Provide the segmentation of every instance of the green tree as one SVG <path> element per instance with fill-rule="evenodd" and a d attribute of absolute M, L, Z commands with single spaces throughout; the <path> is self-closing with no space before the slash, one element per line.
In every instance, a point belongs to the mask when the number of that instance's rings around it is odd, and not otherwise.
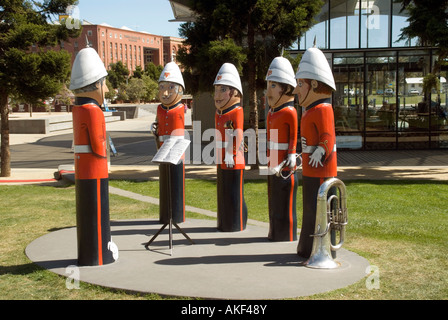
<path fill-rule="evenodd" d="M 145 87 L 145 83 L 142 79 L 136 78 L 131 78 L 127 86 L 127 91 L 128 97 L 131 102 L 136 102 L 140 103 L 140 102 L 144 97 L 146 92 Z"/>
<path fill-rule="evenodd" d="M 258 119 L 257 88 L 262 89 L 265 85 L 264 79 L 270 62 L 281 53 L 283 49 L 288 48 L 314 23 L 314 18 L 321 10 L 324 1 L 317 0 L 224 0 L 220 1 L 193 0 L 189 3 L 196 16 L 195 21 L 182 24 L 179 32 L 185 39 L 185 47 L 178 52 L 177 59 L 185 68 L 183 73 L 188 82 L 193 84 L 192 93 L 199 91 L 213 83 L 213 79 L 223 62 L 233 62 L 244 67 L 242 77 L 248 84 L 248 92 L 244 93 L 248 98 L 250 113 L 250 125 L 258 135 Z M 227 52 L 218 56 L 222 59 L 214 60 L 217 47 L 220 53 Z M 233 46 L 238 46 L 242 50 L 236 50 Z"/>
<path fill-rule="evenodd" d="M 1 176 L 6 177 L 11 175 L 9 137 L 9 120 L 8 99 L 12 95 L 30 103 L 36 103 L 58 93 L 68 79 L 70 70 L 70 55 L 65 51 L 52 51 L 46 50 L 47 46 L 54 47 L 60 40 L 66 40 L 70 37 L 77 37 L 80 33 L 80 29 L 68 28 L 65 23 L 58 24 L 48 23 L 58 19 L 59 14 L 65 13 L 67 6 L 77 4 L 76 0 L 47 0 L 43 1 L 9 0 L 0 0 L 0 103 L 1 125 Z"/>
<path fill-rule="evenodd" d="M 117 94 L 116 90 L 112 85 L 110 81 L 106 78 L 106 84 L 107 86 L 109 91 L 105 94 L 105 98 L 111 100 L 111 101 L 115 101 L 116 100 L 116 96 Z"/>
<path fill-rule="evenodd" d="M 128 69 L 122 62 L 123 61 L 119 61 L 116 63 L 111 63 L 108 71 L 108 75 L 107 78 L 111 84 L 113 88 L 118 89 L 122 84 L 126 84 L 129 78 L 130 73 Z"/>
<path fill-rule="evenodd" d="M 152 78 L 153 80 L 158 81 L 159 78 L 161 73 L 163 70 L 163 66 L 159 65 L 156 66 L 154 63 L 150 62 L 145 67 L 145 74 Z"/>
<path fill-rule="evenodd" d="M 144 71 L 141 66 L 136 66 L 135 70 L 134 71 L 132 76 L 133 78 L 137 78 L 141 79 L 144 73 Z"/>
<path fill-rule="evenodd" d="M 438 47 L 438 51 L 446 57 L 448 52 L 448 27 L 447 23 L 448 19 L 448 0 L 395 0 L 403 5 L 401 11 L 406 11 L 408 14 L 408 26 L 401 29 L 402 32 L 400 40 L 417 37 L 420 41 L 421 45 Z"/>
<path fill-rule="evenodd" d="M 448 52 L 448 0 L 395 0 L 403 5 L 401 10 L 408 12 L 408 26 L 401 29 L 401 33 L 400 40 L 411 38 L 418 38 L 421 45 L 432 47 L 437 47 L 438 59 L 434 62 L 432 71 L 424 76 L 423 90 L 424 92 L 424 98 L 430 111 L 431 93 L 432 88 L 437 89 L 438 99 L 440 101 L 439 79 L 442 66 L 447 64 Z"/>
<path fill-rule="evenodd" d="M 153 79 L 149 76 L 148 75 L 144 75 L 143 74 L 142 79 L 144 82 L 145 94 L 144 92 L 143 100 L 149 102 L 153 101 L 156 98 L 158 94 L 158 85 L 157 81 Z"/>
<path fill-rule="evenodd" d="M 117 89 L 118 91 L 117 90 L 116 100 L 123 102 L 125 102 L 129 100 L 129 95 L 127 94 L 128 86 L 126 83 L 121 83 Z"/>

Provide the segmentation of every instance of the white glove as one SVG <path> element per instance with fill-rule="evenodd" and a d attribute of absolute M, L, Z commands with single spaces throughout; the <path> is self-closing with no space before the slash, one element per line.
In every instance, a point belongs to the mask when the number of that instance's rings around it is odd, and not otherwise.
<path fill-rule="evenodd" d="M 317 168 L 319 163 L 323 168 L 322 159 L 322 158 L 325 154 L 325 150 L 323 147 L 319 146 L 315 150 L 310 157 L 309 165 L 316 168 Z"/>
<path fill-rule="evenodd" d="M 232 168 L 233 168 L 233 167 L 235 163 L 234 164 L 233 154 L 231 153 L 226 152 L 225 154 L 225 158 L 224 161 L 227 167 Z"/>
<path fill-rule="evenodd" d="M 285 162 L 286 167 L 287 165 L 292 171 L 296 165 L 296 161 L 297 155 L 295 154 L 288 154 L 286 164 Z"/>

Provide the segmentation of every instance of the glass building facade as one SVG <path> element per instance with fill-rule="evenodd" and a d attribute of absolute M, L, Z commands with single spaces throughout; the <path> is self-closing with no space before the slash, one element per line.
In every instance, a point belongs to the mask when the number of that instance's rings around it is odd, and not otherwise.
<path fill-rule="evenodd" d="M 420 47 L 417 39 L 400 39 L 401 29 L 407 25 L 406 12 L 401 12 L 401 5 L 389 0 L 374 1 L 364 0 L 345 1 L 337 0 L 326 0 L 321 12 L 316 18 L 317 22 L 298 42 L 296 52 L 301 53 L 315 43 L 326 55 L 332 67 L 337 89 L 333 95 L 333 102 L 338 149 L 361 149 L 365 150 L 384 149 L 413 149 L 448 148 L 448 95 L 447 88 L 448 70 L 444 69 L 437 75 L 440 82 L 439 90 L 434 89 L 425 96 L 423 92 L 423 77 L 430 73 L 437 58 L 435 48 Z"/>

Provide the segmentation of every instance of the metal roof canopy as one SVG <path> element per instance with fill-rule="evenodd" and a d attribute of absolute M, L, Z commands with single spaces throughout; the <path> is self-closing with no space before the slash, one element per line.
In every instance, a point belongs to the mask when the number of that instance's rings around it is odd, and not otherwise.
<path fill-rule="evenodd" d="M 175 19 L 169 20 L 171 22 L 194 22 L 195 20 L 195 16 L 194 12 L 190 9 L 188 0 L 169 0 L 169 2 L 170 2 Z"/>

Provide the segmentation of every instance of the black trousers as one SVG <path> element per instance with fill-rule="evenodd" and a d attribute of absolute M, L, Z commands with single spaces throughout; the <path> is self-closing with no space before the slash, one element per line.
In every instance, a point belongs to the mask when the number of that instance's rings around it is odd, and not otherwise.
<path fill-rule="evenodd" d="M 297 226 L 296 203 L 296 199 L 298 180 L 296 172 L 287 179 L 273 175 L 268 175 L 268 193 L 269 215 L 269 228 L 268 239 L 272 241 L 293 241 L 297 240 Z"/>
<path fill-rule="evenodd" d="M 77 231 L 78 259 L 78 264 L 85 266 L 96 266 L 111 263 L 115 261 L 112 254 L 108 247 L 111 238 L 109 210 L 109 200 L 108 179 L 78 179 L 75 181 L 76 195 L 76 209 Z"/>
<path fill-rule="evenodd" d="M 163 163 L 159 165 L 159 190 L 160 194 L 159 215 L 159 222 L 163 224 L 169 223 L 170 215 L 170 205 L 172 210 L 172 221 L 175 223 L 180 223 L 185 221 L 185 175 L 184 164 L 183 161 L 176 165 Z"/>
<path fill-rule="evenodd" d="M 243 169 L 231 170 L 222 170 L 218 164 L 217 169 L 217 198 L 218 202 L 217 219 L 217 229 L 224 232 L 243 231 L 246 227 L 248 213 L 247 212 L 247 207 L 244 198 L 244 184 Z"/>
<path fill-rule="evenodd" d="M 297 249 L 297 254 L 304 258 L 309 258 L 311 254 L 313 243 L 313 237 L 310 236 L 315 233 L 316 213 L 318 191 L 322 183 L 329 178 L 309 177 L 303 175 L 302 180 L 303 184 L 302 188 L 303 213 L 302 220 L 302 224 L 299 241 Z M 327 196 L 328 197 L 333 194 L 336 194 L 336 189 L 334 187 L 328 191 Z"/>

